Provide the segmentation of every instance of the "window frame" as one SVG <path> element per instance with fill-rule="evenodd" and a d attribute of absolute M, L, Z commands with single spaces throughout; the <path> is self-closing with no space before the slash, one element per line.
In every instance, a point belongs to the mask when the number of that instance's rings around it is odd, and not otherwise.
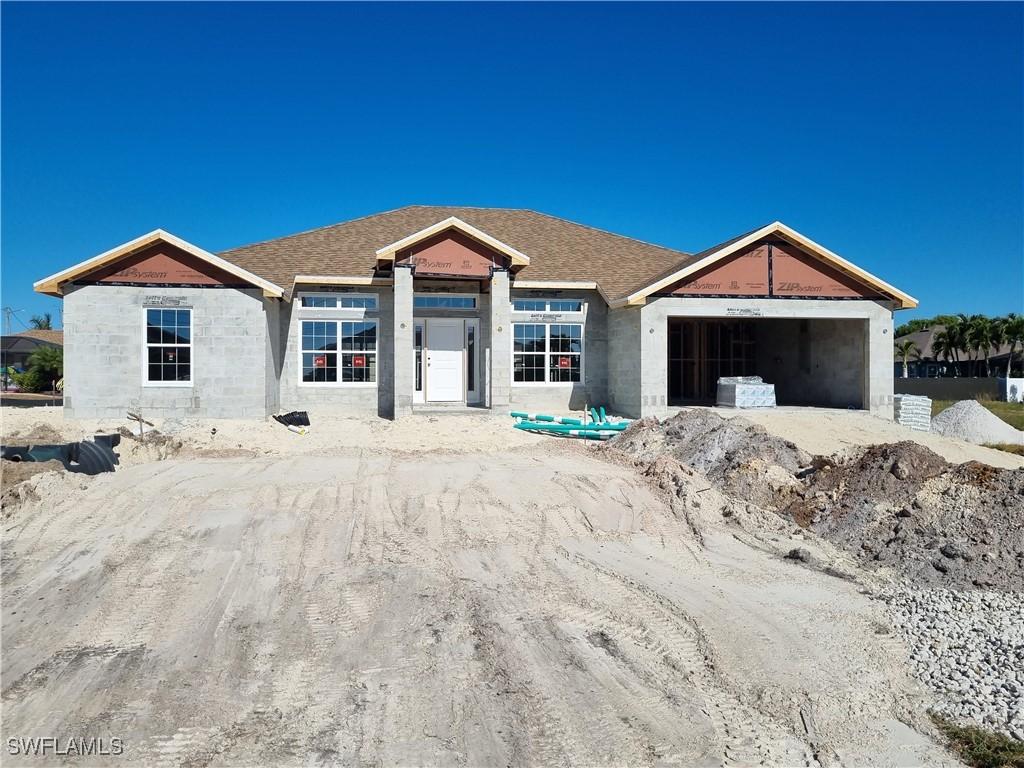
<path fill-rule="evenodd" d="M 305 308 L 320 312 L 328 311 L 336 314 L 332 316 L 299 317 L 297 324 L 297 382 L 299 387 L 318 388 L 377 388 L 380 374 L 380 321 L 377 315 L 368 316 L 360 309 Z M 303 345 L 303 325 L 306 322 L 334 323 L 338 349 L 329 352 L 337 356 L 338 381 L 304 381 L 303 376 L 303 354 L 307 352 Z M 342 331 L 341 324 L 346 322 L 373 323 L 375 327 L 375 346 L 372 352 L 364 351 L 363 354 L 373 354 L 375 363 L 374 370 L 374 381 L 341 381 L 342 354 L 357 354 L 351 350 L 346 351 L 342 349 Z M 360 316 L 347 315 L 346 312 L 362 312 Z M 308 352 L 315 352 L 318 350 L 308 350 Z"/>
<path fill-rule="evenodd" d="M 521 296 L 510 298 L 510 312 L 514 315 L 524 316 L 542 314 L 568 318 L 573 322 L 583 322 L 587 313 L 587 300 L 582 298 L 542 296 Z M 579 302 L 580 310 L 558 310 L 550 308 L 553 302 L 571 302 Z M 541 302 L 545 305 L 543 309 L 517 309 L 515 305 L 516 301 L 527 302 Z M 548 322 L 547 320 L 537 322 Z"/>
<path fill-rule="evenodd" d="M 533 388 L 542 387 L 563 388 L 586 385 L 586 324 L 581 320 L 568 321 L 564 320 L 531 321 L 525 320 L 513 320 L 509 323 L 511 327 L 510 340 L 510 379 L 512 387 L 521 388 Z M 580 327 L 580 374 L 579 381 L 549 381 L 551 355 L 564 354 L 551 352 L 551 339 L 550 326 L 575 325 Z M 515 353 L 515 325 L 540 325 L 545 327 L 545 347 L 543 353 Z M 515 380 L 515 354 L 542 354 L 544 358 L 544 381 L 532 382 L 520 382 Z"/>
<path fill-rule="evenodd" d="M 297 297 L 299 315 L 307 318 L 324 319 L 330 319 L 334 317 L 350 319 L 363 317 L 369 314 L 376 315 L 380 310 L 380 295 L 375 293 L 327 292 L 300 292 Z M 307 307 L 302 304 L 304 298 L 326 298 L 339 299 L 343 298 L 372 299 L 375 304 L 375 308 L 357 307 Z"/>
<path fill-rule="evenodd" d="M 141 331 L 142 347 L 140 356 L 141 366 L 141 378 L 142 386 L 148 388 L 193 388 L 195 381 L 196 362 L 194 324 L 194 306 L 178 307 L 148 306 L 144 304 L 141 308 Z M 190 379 L 186 381 L 151 381 L 148 377 L 149 369 L 149 348 L 154 347 L 171 347 L 181 347 L 187 346 L 189 350 Z M 189 311 L 189 341 L 188 345 L 180 344 L 166 344 L 160 343 L 152 344 L 148 342 L 148 314 L 149 310 L 158 310 Z"/>
<path fill-rule="evenodd" d="M 458 293 L 437 291 L 439 292 L 414 292 L 413 299 L 413 310 L 421 312 L 477 312 L 479 309 L 479 295 L 471 293 Z M 444 298 L 470 299 L 474 302 L 472 307 L 416 307 L 416 300 L 420 298 L 433 298 L 431 297 Z"/>

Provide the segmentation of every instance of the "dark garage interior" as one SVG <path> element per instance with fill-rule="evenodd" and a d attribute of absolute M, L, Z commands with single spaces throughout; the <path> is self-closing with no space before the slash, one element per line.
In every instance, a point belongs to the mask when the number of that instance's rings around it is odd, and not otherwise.
<path fill-rule="evenodd" d="M 670 405 L 711 404 L 715 403 L 718 377 L 731 376 L 760 376 L 765 382 L 775 385 L 777 405 L 811 406 L 864 409 L 866 321 L 857 319 L 738 319 L 677 317 L 668 319 L 668 401 Z"/>

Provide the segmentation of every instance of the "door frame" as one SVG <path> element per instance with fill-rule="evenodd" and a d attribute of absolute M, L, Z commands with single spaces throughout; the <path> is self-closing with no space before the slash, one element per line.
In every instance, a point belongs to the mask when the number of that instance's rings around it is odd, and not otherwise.
<path fill-rule="evenodd" d="M 424 403 L 467 403 L 466 348 L 466 323 L 464 318 L 434 317 L 423 318 L 424 326 L 423 362 L 424 366 L 423 385 L 423 393 Z M 460 331 L 461 347 L 459 369 L 461 376 L 461 398 L 456 400 L 430 401 L 429 385 L 428 358 L 430 350 L 430 331 L 431 323 L 441 322 L 452 326 L 457 324 Z"/>

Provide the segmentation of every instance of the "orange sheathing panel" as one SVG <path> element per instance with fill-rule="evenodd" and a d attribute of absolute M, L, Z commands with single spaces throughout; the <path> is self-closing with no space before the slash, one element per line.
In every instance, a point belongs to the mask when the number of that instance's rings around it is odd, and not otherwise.
<path fill-rule="evenodd" d="M 878 292 L 839 271 L 788 243 L 773 244 L 772 266 L 773 295 L 780 296 L 858 298 L 878 298 Z"/>
<path fill-rule="evenodd" d="M 172 245 L 165 243 L 158 243 L 81 278 L 83 282 L 96 282 L 118 284 L 131 283 L 208 285 L 213 286 L 238 285 L 244 281 Z"/>
<path fill-rule="evenodd" d="M 760 244 L 749 248 L 718 263 L 701 272 L 689 276 L 670 288 L 669 292 L 674 294 L 715 295 L 768 296 L 768 245 Z"/>
<path fill-rule="evenodd" d="M 459 232 L 446 232 L 435 236 L 397 254 L 396 263 L 401 264 L 413 263 L 417 276 L 488 277 L 493 266 L 501 266 L 508 261 L 505 257 L 480 244 L 471 238 Z"/>

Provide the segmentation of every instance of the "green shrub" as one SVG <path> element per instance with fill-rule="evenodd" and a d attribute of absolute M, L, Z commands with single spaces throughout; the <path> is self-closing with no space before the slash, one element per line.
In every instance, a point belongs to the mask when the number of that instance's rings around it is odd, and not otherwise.
<path fill-rule="evenodd" d="M 19 389 L 24 392 L 39 392 L 48 386 L 48 383 L 37 369 L 30 369 L 23 372 L 16 372 L 12 374 L 12 379 Z"/>

